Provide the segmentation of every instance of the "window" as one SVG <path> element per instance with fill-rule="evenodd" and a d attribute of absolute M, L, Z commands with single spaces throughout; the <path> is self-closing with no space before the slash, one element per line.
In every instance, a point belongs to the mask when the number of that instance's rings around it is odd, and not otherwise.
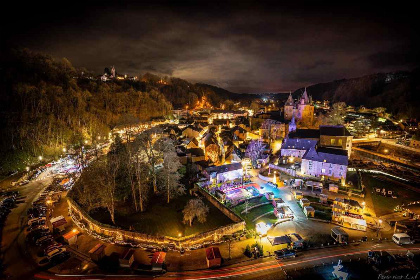
<path fill-rule="evenodd" d="M 331 145 L 335 145 L 335 139 L 331 139 L 330 141 Z"/>
<path fill-rule="evenodd" d="M 342 139 L 339 139 L 338 142 L 339 145 L 342 145 Z"/>
<path fill-rule="evenodd" d="M 325 173 L 325 169 L 324 168 L 320 171 L 323 173 Z"/>

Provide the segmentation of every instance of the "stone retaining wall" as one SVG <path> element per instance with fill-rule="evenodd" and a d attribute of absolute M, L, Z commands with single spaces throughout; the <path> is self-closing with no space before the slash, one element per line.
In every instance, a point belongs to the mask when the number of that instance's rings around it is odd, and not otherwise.
<path fill-rule="evenodd" d="M 245 224 L 244 220 L 235 213 L 220 202 L 219 200 L 204 189 L 200 187 L 198 187 L 199 192 L 211 203 L 234 222 L 237 223 L 243 223 L 245 229 Z"/>
<path fill-rule="evenodd" d="M 222 205 L 225 210 L 223 210 L 214 204 L 217 207 L 224 213 L 232 212 L 235 215 L 226 215 L 234 221 L 234 223 L 209 231 L 179 238 L 164 236 L 156 236 L 133 231 L 126 230 L 101 223 L 95 220 L 91 217 L 74 201 L 70 198 L 68 198 L 69 213 L 75 224 L 85 230 L 86 232 L 94 237 L 106 242 L 124 245 L 129 245 L 134 247 L 153 248 L 169 247 L 175 249 L 185 248 L 187 249 L 198 248 L 204 245 L 219 242 L 224 235 L 229 235 L 242 230 L 245 228 L 245 222 L 239 217 L 231 211 Z"/>

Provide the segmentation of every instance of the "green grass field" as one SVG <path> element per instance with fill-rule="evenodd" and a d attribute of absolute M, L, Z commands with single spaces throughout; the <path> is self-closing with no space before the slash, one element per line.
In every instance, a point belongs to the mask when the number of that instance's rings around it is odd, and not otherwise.
<path fill-rule="evenodd" d="M 273 213 L 268 214 L 260 218 L 256 221 L 254 221 L 254 219 L 261 215 L 262 215 L 269 212 L 273 212 L 273 206 L 270 204 L 266 204 L 268 205 L 264 205 L 251 209 L 246 215 L 245 213 L 240 215 L 245 221 L 248 229 L 255 229 L 255 224 L 262 221 L 268 223 L 272 224 L 276 222 L 278 220 L 277 219 Z"/>
<path fill-rule="evenodd" d="M 260 196 L 262 197 L 257 197 L 253 198 L 248 201 L 248 208 L 259 204 L 268 202 L 268 201 L 265 196 Z M 245 203 L 241 203 L 243 204 L 238 205 L 231 209 L 235 212 L 235 213 L 241 216 L 241 213 L 244 209 L 245 211 Z"/>
<path fill-rule="evenodd" d="M 191 227 L 182 223 L 183 216 L 182 211 L 187 203 L 192 197 L 185 195 L 172 200 L 168 205 L 161 197 L 156 197 L 152 199 L 153 203 L 149 203 L 145 212 L 139 213 L 133 213 L 127 206 L 120 205 L 116 214 L 116 221 L 117 225 L 128 230 L 132 226 L 137 231 L 153 235 L 168 236 L 177 237 L 180 233 L 184 236 L 207 231 L 226 225 L 233 223 L 230 219 L 208 201 L 203 199 L 204 203 L 209 207 L 209 211 L 206 222 L 202 224 L 195 219 Z M 103 223 L 109 224 L 111 223 L 109 215 L 106 211 L 97 211 L 90 214 L 95 219 Z"/>
<path fill-rule="evenodd" d="M 420 193 L 410 189 L 405 185 L 399 182 L 394 180 L 390 180 L 382 175 L 373 175 L 364 173 L 362 174 L 363 182 L 366 188 L 366 191 L 370 193 L 374 207 L 375 212 L 377 216 L 380 216 L 392 213 L 395 207 L 404 203 L 408 203 L 412 201 L 416 201 L 420 199 Z M 375 188 L 390 190 L 397 193 L 397 198 L 387 197 L 380 195 L 376 194 Z"/>

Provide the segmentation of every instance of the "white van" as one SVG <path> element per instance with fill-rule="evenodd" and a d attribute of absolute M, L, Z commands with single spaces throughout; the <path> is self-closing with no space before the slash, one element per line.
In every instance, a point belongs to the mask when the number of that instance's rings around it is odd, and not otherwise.
<path fill-rule="evenodd" d="M 408 234 L 404 233 L 397 233 L 392 236 L 392 240 L 397 244 L 400 245 L 404 245 L 413 244 L 413 242 Z"/>

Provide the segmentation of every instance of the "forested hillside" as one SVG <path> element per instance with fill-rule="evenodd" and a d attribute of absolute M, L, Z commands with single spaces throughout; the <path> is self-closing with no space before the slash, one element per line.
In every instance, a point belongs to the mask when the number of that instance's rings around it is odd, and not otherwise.
<path fill-rule="evenodd" d="M 420 119 L 420 112 L 418 109 L 420 105 L 420 68 L 410 72 L 384 73 L 370 75 L 357 78 L 339 80 L 327 83 L 321 83 L 308 87 L 308 93 L 312 95 L 315 100 L 329 100 L 333 102 L 346 102 L 348 105 L 359 106 L 363 105 L 369 108 L 378 107 L 386 107 L 388 112 L 399 116 L 403 118 L 407 117 Z M 296 96 L 304 90 L 300 89 L 295 92 Z"/>
<path fill-rule="evenodd" d="M 10 50 L 1 51 L 0 76 L 0 151 L 2 155 L 0 162 L 0 174 L 32 163 L 39 155 L 52 156 L 61 152 L 63 148 L 72 145 L 80 145 L 86 140 L 91 141 L 100 136 L 106 136 L 113 127 L 120 124 L 149 120 L 155 117 L 165 117 L 169 115 L 173 107 L 182 107 L 186 104 L 194 104 L 204 94 L 208 97 L 209 101 L 216 106 L 226 98 L 201 85 L 196 86 L 180 79 L 171 78 L 163 84 L 159 77 L 149 74 L 144 75 L 140 81 L 122 81 L 102 82 L 96 79 L 86 78 L 86 69 L 83 76 L 81 69 L 76 69 L 67 59 L 55 60 L 49 56 L 25 50 Z"/>

